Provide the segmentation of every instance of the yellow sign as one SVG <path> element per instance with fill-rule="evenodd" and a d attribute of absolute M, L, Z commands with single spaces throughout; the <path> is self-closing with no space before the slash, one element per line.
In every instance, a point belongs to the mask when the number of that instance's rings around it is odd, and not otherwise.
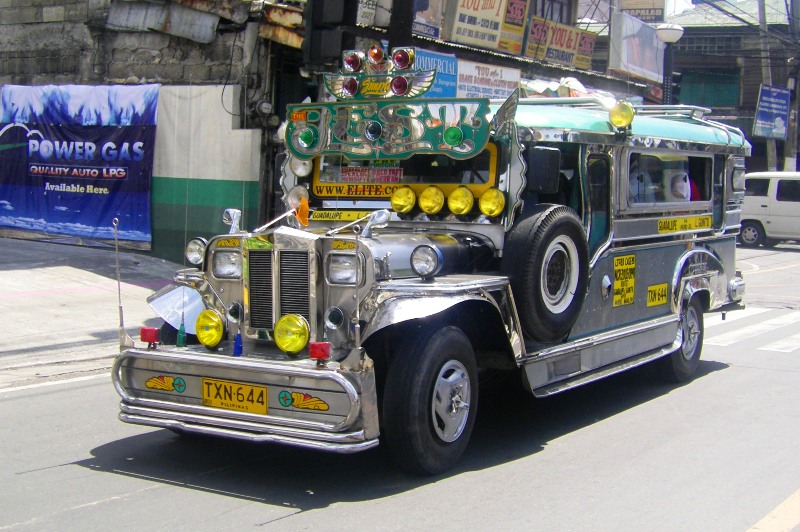
<path fill-rule="evenodd" d="M 217 241 L 217 247 L 240 247 L 240 240 L 237 238 L 228 238 L 222 239 Z"/>
<path fill-rule="evenodd" d="M 332 246 L 332 250 L 356 250 L 356 245 L 355 241 L 341 240 L 334 240 Z"/>
<path fill-rule="evenodd" d="M 647 301 L 647 306 L 649 307 L 662 305 L 667 303 L 668 295 L 668 286 L 667 282 L 662 284 L 648 286 Z"/>
<path fill-rule="evenodd" d="M 316 221 L 355 221 L 368 215 L 370 211 L 334 210 L 315 210 L 311 216 L 311 220 Z"/>
<path fill-rule="evenodd" d="M 688 231 L 712 229 L 712 217 L 709 215 L 700 216 L 676 218 L 662 219 L 658 221 L 658 230 L 660 234 Z"/>
<path fill-rule="evenodd" d="M 527 45 L 525 56 L 533 58 L 586 70 L 590 69 L 592 56 L 596 38 L 596 34 L 578 29 L 572 26 L 557 23 L 550 20 L 533 16 L 530 21 Z"/>
<path fill-rule="evenodd" d="M 634 304 L 635 286 L 635 273 L 636 259 L 635 255 L 626 255 L 614 257 L 614 281 L 613 286 L 614 290 L 613 307 Z"/>

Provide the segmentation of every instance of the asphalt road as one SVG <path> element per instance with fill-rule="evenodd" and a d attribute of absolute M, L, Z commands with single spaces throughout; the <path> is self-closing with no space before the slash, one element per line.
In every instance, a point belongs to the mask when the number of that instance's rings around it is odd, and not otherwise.
<path fill-rule="evenodd" d="M 681 387 L 662 383 L 647 366 L 549 399 L 536 400 L 514 384 L 482 394 L 475 431 L 463 461 L 449 474 L 431 478 L 411 478 L 393 467 L 384 448 L 348 456 L 214 439 L 180 437 L 167 431 L 123 424 L 116 419 L 118 399 L 105 368 L 117 350 L 118 306 L 112 252 L 0 240 L 0 310 L 8 319 L 0 343 L 0 481 L 0 530 L 310 530 L 464 530 L 711 531 L 800 530 L 800 462 L 796 456 L 800 432 L 800 336 L 799 248 L 739 250 L 740 265 L 748 281 L 748 308 L 726 315 L 706 315 L 706 341 L 696 380 Z M 155 319 L 143 298 L 169 279 L 175 266 L 127 253 L 121 257 L 126 322 L 133 333 L 141 322 Z"/>

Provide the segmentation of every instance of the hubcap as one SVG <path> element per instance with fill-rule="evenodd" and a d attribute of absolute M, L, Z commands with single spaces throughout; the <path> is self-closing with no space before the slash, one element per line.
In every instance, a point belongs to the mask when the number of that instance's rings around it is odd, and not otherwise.
<path fill-rule="evenodd" d="M 685 360 L 691 360 L 695 354 L 700 332 L 699 327 L 698 317 L 695 311 L 694 307 L 690 306 L 687 310 L 683 320 L 683 331 L 682 354 Z"/>
<path fill-rule="evenodd" d="M 574 243 L 570 239 L 560 235 L 551 243 L 546 252 L 541 273 L 542 298 L 544 303 L 550 312 L 557 314 L 561 313 L 569 306 L 573 299 L 579 279 L 578 262 L 578 253 Z"/>
<path fill-rule="evenodd" d="M 469 417 L 471 390 L 469 375 L 465 367 L 461 362 L 454 360 L 449 360 L 441 369 L 436 379 L 432 396 L 431 411 L 434 429 L 439 438 L 448 443 L 456 441 L 464 431 Z"/>

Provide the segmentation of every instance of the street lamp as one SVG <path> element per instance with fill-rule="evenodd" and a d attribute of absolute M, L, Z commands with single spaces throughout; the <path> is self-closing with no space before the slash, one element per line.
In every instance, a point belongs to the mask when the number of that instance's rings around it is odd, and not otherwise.
<path fill-rule="evenodd" d="M 657 37 L 665 43 L 663 73 L 662 88 L 662 103 L 669 105 L 673 103 L 672 81 L 673 73 L 673 44 L 681 38 L 684 32 L 684 28 L 677 24 L 669 23 L 657 25 L 656 30 Z"/>

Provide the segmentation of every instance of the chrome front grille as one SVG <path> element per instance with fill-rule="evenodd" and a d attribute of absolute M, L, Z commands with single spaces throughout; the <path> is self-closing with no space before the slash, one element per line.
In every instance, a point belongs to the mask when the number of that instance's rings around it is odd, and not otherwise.
<path fill-rule="evenodd" d="M 249 250 L 248 255 L 249 308 L 250 327 L 254 329 L 273 329 L 273 295 L 272 252 L 263 250 Z"/>
<path fill-rule="evenodd" d="M 311 276 L 308 250 L 284 250 L 277 252 L 278 262 L 278 272 L 273 272 L 273 251 L 265 250 L 249 250 L 248 255 L 249 316 L 250 328 L 272 330 L 278 317 L 290 313 L 299 314 L 311 321 L 310 303 L 311 297 L 310 288 Z M 274 294 L 275 286 L 279 286 L 279 294 Z M 277 300 L 278 308 L 274 306 Z"/>

